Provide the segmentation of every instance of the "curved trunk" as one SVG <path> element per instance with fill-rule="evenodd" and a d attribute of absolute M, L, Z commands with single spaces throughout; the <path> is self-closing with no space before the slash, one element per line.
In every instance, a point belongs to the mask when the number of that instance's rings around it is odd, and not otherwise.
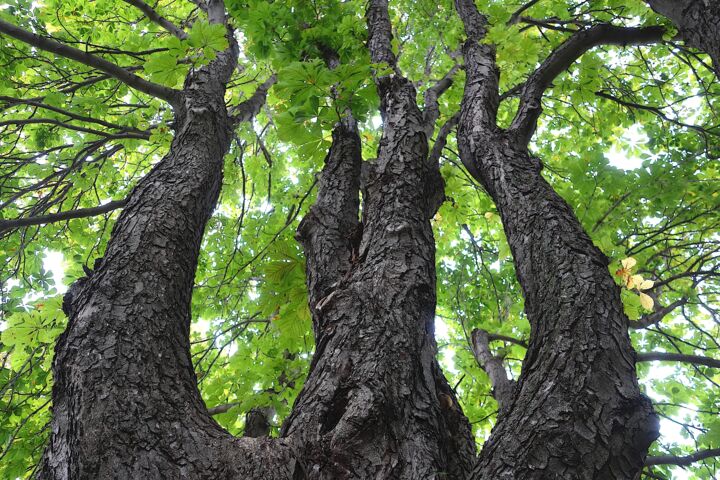
<path fill-rule="evenodd" d="M 464 45 L 467 77 L 458 130 L 458 147 L 464 165 L 492 197 L 498 209 L 513 256 L 519 282 L 524 292 L 526 313 L 531 327 L 530 341 L 520 377 L 498 418 L 498 422 L 483 448 L 472 479 L 632 479 L 640 472 L 649 446 L 657 436 L 657 421 L 649 400 L 640 393 L 635 372 L 635 355 L 630 343 L 619 291 L 608 271 L 608 259 L 592 242 L 569 206 L 542 177 L 540 160 L 529 155 L 523 136 L 513 131 L 503 131 L 495 126 L 498 101 L 498 75 L 492 46 L 477 42 L 484 34 L 484 17 L 478 14 L 471 0 L 457 0 L 458 9 L 470 38 Z"/>
<path fill-rule="evenodd" d="M 223 158 L 230 144 L 230 121 L 224 103 L 225 84 L 235 66 L 236 51 L 230 48 L 209 65 L 191 74 L 184 89 L 184 104 L 176 115 L 177 132 L 169 152 L 135 188 L 113 230 L 104 258 L 96 263 L 94 274 L 73 284 L 65 298 L 64 307 L 69 317 L 68 327 L 57 343 L 54 367 L 52 437 L 43 457 L 39 477 L 44 479 L 165 478 L 224 478 L 246 474 L 255 478 L 275 478 L 276 473 L 288 476 L 281 461 L 273 466 L 280 472 L 268 472 L 258 458 L 272 456 L 260 447 L 268 440 L 234 439 L 211 419 L 199 394 L 189 351 L 190 300 L 202 235 L 217 200 L 221 186 Z M 275 448 L 271 454 L 279 458 L 284 450 Z"/>
<path fill-rule="evenodd" d="M 505 409 L 483 450 L 476 471 L 476 478 L 505 478 L 540 479 L 549 477 L 571 479 L 632 479 L 641 470 L 647 450 L 657 436 L 657 423 L 649 400 L 639 392 L 635 370 L 635 357 L 627 332 L 627 321 L 617 288 L 608 271 L 608 260 L 592 242 L 567 204 L 540 175 L 540 164 L 504 134 L 498 133 L 485 139 L 486 149 L 472 151 L 480 181 L 493 198 L 499 211 L 514 258 L 517 274 L 525 296 L 525 310 L 531 326 L 530 340 L 522 371 L 509 407 Z M 466 158 L 470 155 L 468 142 L 460 140 L 460 151 Z"/>

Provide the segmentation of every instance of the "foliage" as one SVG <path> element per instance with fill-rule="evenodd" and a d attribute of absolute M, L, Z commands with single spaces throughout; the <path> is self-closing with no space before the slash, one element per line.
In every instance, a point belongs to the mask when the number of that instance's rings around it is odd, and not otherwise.
<path fill-rule="evenodd" d="M 275 407 L 274 435 L 300 389 L 314 348 L 304 280 L 304 259 L 293 233 L 313 200 L 317 173 L 329 146 L 331 129 L 349 108 L 360 121 L 364 159 L 374 157 L 381 126 L 372 74 L 384 66 L 371 64 L 365 45 L 364 3 L 358 0 L 227 0 L 244 68 L 235 74 L 226 98 L 229 105 L 239 104 L 273 71 L 279 78 L 257 120 L 239 128 L 225 163 L 222 196 L 205 234 L 193 301 L 192 356 L 206 405 L 238 404 L 215 419 L 234 434 L 242 431 L 245 411 L 258 406 Z M 532 148 L 545 165 L 545 176 L 570 205 L 598 247 L 607 255 L 630 319 L 641 323 L 666 306 L 677 305 L 659 322 L 631 332 L 639 352 L 673 352 L 720 358 L 719 266 L 718 107 L 720 87 L 704 57 L 673 40 L 653 46 L 594 48 L 558 78 L 543 100 L 544 112 Z M 136 183 L 166 153 L 173 135 L 169 106 L 91 68 L 0 35 L 0 220 L 85 208 L 125 198 Z M 30 477 L 47 436 L 53 341 L 62 331 L 61 293 L 103 254 L 116 213 L 0 232 L 0 329 L 0 478 Z M 530 333 L 504 230 L 490 198 L 461 168 L 452 134 L 440 160 L 448 198 L 433 220 L 437 244 L 438 298 L 436 327 L 441 361 L 481 444 L 491 430 L 497 410 L 488 379 L 474 359 L 469 344 L 473 327 L 525 341 Z M 7 0 L 0 5 L 0 19 L 104 57 L 156 83 L 179 88 L 187 71 L 211 60 L 228 40 L 191 2 L 159 1 L 158 12 L 187 31 L 187 39 L 177 39 L 124 1 Z M 513 90 L 575 28 L 598 22 L 632 25 L 668 24 L 639 1 L 593 0 L 585 3 L 550 0 L 534 3 L 514 22 L 520 2 L 479 0 L 493 25 L 488 40 L 496 45 L 503 97 L 498 116 L 507 125 L 518 103 Z M 638 363 L 640 381 L 662 417 L 662 435 L 652 453 L 687 454 L 698 449 L 720 447 L 720 372 L 690 363 Z M 419 97 L 461 60 L 462 28 L 450 0 L 391 1 L 395 42 L 400 67 L 417 86 Z M 440 97 L 440 116 L 435 133 L 459 108 L 465 74 L 459 70 L 450 89 Z M 525 351 L 520 344 L 498 341 L 491 345 L 517 379 Z M 711 458 L 688 467 L 692 479 L 714 479 L 720 464 Z M 672 468 L 653 467 L 655 478 L 672 478 Z M 340 66 L 331 69 L 326 62 L 328 50 L 336 52 Z M 63 262 L 49 261 L 59 251 Z"/>

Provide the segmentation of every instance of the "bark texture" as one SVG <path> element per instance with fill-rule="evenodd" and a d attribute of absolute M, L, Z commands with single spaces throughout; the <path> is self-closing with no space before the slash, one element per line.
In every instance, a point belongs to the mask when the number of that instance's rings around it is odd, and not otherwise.
<path fill-rule="evenodd" d="M 437 166 L 429 160 L 423 114 L 416 104 L 416 91 L 410 82 L 397 73 L 377 79 L 384 129 L 376 160 L 362 164 L 357 126 L 349 115 L 333 131 L 333 143 L 322 173 L 317 202 L 301 224 L 297 234 L 304 247 L 308 263 L 308 287 L 317 345 L 308 380 L 283 428 L 283 436 L 300 445 L 307 463 L 301 478 L 334 479 L 415 479 L 464 478 L 471 468 L 475 452 L 468 424 L 437 364 L 433 329 L 435 305 L 435 267 L 434 242 L 430 221 L 442 197 L 442 184 Z M 373 61 L 395 65 L 391 50 L 387 2 L 373 1 L 368 8 L 369 43 Z M 358 199 L 361 169 L 363 199 L 362 224 L 359 220 Z"/>
<path fill-rule="evenodd" d="M 498 100 L 498 75 L 492 46 L 479 43 L 485 33 L 485 18 L 478 13 L 472 0 L 456 0 L 469 37 L 463 48 L 466 65 L 467 79 L 458 128 L 458 147 L 464 165 L 492 197 L 501 216 L 525 299 L 525 310 L 531 326 L 529 347 L 510 406 L 502 409 L 498 422 L 482 451 L 473 479 L 632 479 L 641 470 L 648 447 L 657 436 L 657 422 L 649 400 L 640 394 L 635 373 L 635 357 L 627 332 L 627 319 L 623 312 L 619 291 L 608 271 L 608 260 L 592 242 L 567 204 L 541 176 L 542 162 L 528 153 L 526 145 L 528 126 L 524 121 L 517 121 L 518 130 L 503 131 L 495 125 Z"/>
<path fill-rule="evenodd" d="M 652 9 L 671 20 L 678 30 L 684 41 L 689 45 L 705 52 L 711 57 L 716 75 L 720 78 L 720 27 L 720 3 L 715 0 L 646 0 Z"/>
<path fill-rule="evenodd" d="M 54 364 L 52 439 L 44 454 L 38 478 L 46 479 L 251 478 L 288 478 L 292 464 L 280 442 L 269 448 L 269 440 L 232 437 L 212 420 L 199 394 L 189 352 L 190 300 L 202 234 L 216 202 L 221 185 L 223 159 L 230 142 L 230 120 L 224 102 L 225 85 L 236 65 L 237 51 L 234 45 L 209 65 L 189 75 L 184 89 L 182 104 L 176 108 L 177 131 L 169 152 L 135 188 L 113 230 L 106 253 L 90 277 L 76 282 L 65 297 L 64 308 L 69 317 L 69 325 L 57 343 Z"/>

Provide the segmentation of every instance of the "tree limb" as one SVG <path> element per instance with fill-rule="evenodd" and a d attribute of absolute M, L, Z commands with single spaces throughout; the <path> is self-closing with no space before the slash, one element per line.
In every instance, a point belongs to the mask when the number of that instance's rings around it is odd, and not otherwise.
<path fill-rule="evenodd" d="M 397 60 L 392 48 L 392 27 L 388 12 L 388 0 L 370 0 L 366 15 L 369 32 L 368 43 L 368 47 L 371 57 L 372 63 L 386 63 L 392 68 L 397 71 Z"/>
<path fill-rule="evenodd" d="M 537 121 L 542 111 L 541 99 L 545 91 L 556 77 L 567 69 L 582 55 L 593 47 L 601 45 L 616 45 L 620 46 L 650 44 L 660 41 L 665 31 L 663 27 L 656 26 L 648 27 L 621 27 L 608 24 L 600 24 L 576 32 L 550 54 L 537 69 L 533 72 L 524 86 L 520 101 L 520 106 L 510 128 L 522 142 L 528 143 L 534 133 Z"/>
<path fill-rule="evenodd" d="M 509 407 L 511 402 L 515 385 L 514 381 L 509 379 L 506 372 L 501 358 L 493 355 L 490 349 L 489 344 L 490 339 L 487 331 L 480 329 L 476 329 L 471 333 L 473 353 L 479 365 L 489 376 L 493 387 L 493 396 L 497 402 L 501 413 L 506 411 Z"/>
<path fill-rule="evenodd" d="M 445 122 L 440 129 L 429 155 L 429 163 L 433 165 L 437 164 L 442 154 L 442 152 L 447 142 L 447 138 L 452 130 L 457 126 L 460 116 L 459 112 L 457 112 Z"/>
<path fill-rule="evenodd" d="M 643 316 L 640 320 L 629 322 L 629 328 L 634 329 L 640 329 L 647 328 L 656 324 L 662 320 L 666 316 L 677 308 L 684 305 L 688 302 L 689 299 L 683 298 L 663 307 L 659 308 L 650 314 Z"/>
<path fill-rule="evenodd" d="M 438 99 L 444 92 L 452 86 L 453 82 L 453 78 L 456 73 L 461 67 L 459 64 L 454 64 L 452 68 L 439 80 L 432 86 L 427 89 L 424 93 L 424 109 L 423 114 L 425 125 L 426 133 L 429 139 L 434 130 L 435 123 L 440 115 Z"/>
<path fill-rule="evenodd" d="M 46 37 L 42 37 L 0 19 L 0 32 L 12 37 L 36 48 L 70 59 L 108 74 L 129 86 L 139 91 L 164 100 L 175 106 L 179 103 L 181 92 L 146 80 L 111 62 L 104 59 Z"/>
<path fill-rule="evenodd" d="M 480 13 L 475 4 L 474 0 L 455 0 L 456 9 L 463 23 L 466 34 L 469 40 L 476 42 L 480 40 L 486 35 L 488 22 L 487 17 Z"/>
<path fill-rule="evenodd" d="M 225 24 L 226 22 L 226 18 L 224 0 L 207 0 L 206 2 L 207 8 L 206 12 L 210 23 Z"/>
<path fill-rule="evenodd" d="M 708 458 L 720 456 L 720 448 L 715 449 L 707 449 L 698 451 L 690 455 L 684 456 L 663 455 L 659 456 L 652 456 L 647 458 L 645 464 L 647 466 L 660 465 L 667 465 L 688 466 L 695 462 Z"/>
<path fill-rule="evenodd" d="M 276 82 L 277 78 L 275 74 L 272 74 L 265 82 L 259 86 L 250 98 L 231 109 L 229 114 L 235 124 L 251 120 L 259 111 L 266 99 L 267 93 L 272 86 Z"/>
<path fill-rule="evenodd" d="M 665 361 L 670 361 L 695 364 L 696 365 L 702 365 L 714 368 L 720 368 L 720 360 L 708 357 L 693 355 L 676 353 L 660 352 L 643 352 L 637 354 L 636 362 Z"/>
<path fill-rule="evenodd" d="M 75 120 L 92 123 L 119 130 L 128 130 L 128 127 L 123 126 L 111 123 L 101 119 L 98 119 L 82 115 L 57 107 L 49 105 L 35 99 L 22 99 L 5 96 L 0 96 L 0 102 L 5 102 L 10 105 L 27 105 L 55 112 L 71 118 Z M 145 133 L 140 130 L 136 129 L 131 129 L 138 133 Z"/>
<path fill-rule="evenodd" d="M 0 220 L 0 233 L 9 230 L 22 227 L 52 223 L 72 219 L 89 217 L 103 214 L 124 207 L 127 203 L 128 199 L 123 199 L 109 202 L 103 205 L 95 207 L 78 209 L 46 215 L 6 220 Z"/>
<path fill-rule="evenodd" d="M 149 5 L 142 0 L 122 0 L 127 3 L 134 6 L 143 12 L 144 15 L 151 21 L 157 24 L 181 40 L 187 38 L 187 34 L 180 28 L 162 16 Z"/>
<path fill-rule="evenodd" d="M 208 413 L 212 416 L 220 414 L 225 413 L 235 406 L 239 405 L 239 402 L 232 402 L 230 403 L 218 405 L 214 407 L 208 409 Z"/>

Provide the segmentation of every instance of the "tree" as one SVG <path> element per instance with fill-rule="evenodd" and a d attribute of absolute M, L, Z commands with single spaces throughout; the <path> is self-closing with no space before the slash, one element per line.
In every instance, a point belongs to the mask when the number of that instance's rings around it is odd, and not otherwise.
<path fill-rule="evenodd" d="M 718 282 L 717 107 L 717 28 L 690 3 L 682 12 L 667 2 L 477 2 L 239 1 L 160 2 L 101 0 L 96 2 L 7 3 L 0 12 L 0 54 L 4 57 L 0 236 L 4 237 L 2 406 L 9 415 L 0 427 L 4 475 L 46 478 L 639 478 L 670 478 L 673 465 L 690 466 L 696 478 L 714 478 L 718 448 Z M 63 295 L 42 263 L 43 254 L 61 250 L 73 283 Z M 625 155 L 644 157 L 643 169 L 627 173 L 608 165 L 606 156 L 618 146 Z M 650 448 L 659 435 L 658 416 L 682 424 L 692 444 L 678 435 Z M 667 378 L 646 368 L 658 360 L 680 362 Z M 434 325 L 442 319 L 448 331 L 438 347 Z"/>

